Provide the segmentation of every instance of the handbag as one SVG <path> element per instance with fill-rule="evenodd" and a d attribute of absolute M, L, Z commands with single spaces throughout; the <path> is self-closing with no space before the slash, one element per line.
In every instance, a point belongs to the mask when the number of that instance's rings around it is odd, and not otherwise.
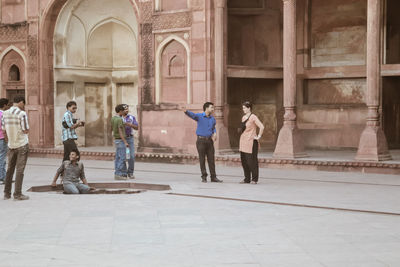
<path fill-rule="evenodd" d="M 239 134 L 241 135 L 246 129 L 246 124 L 247 122 L 250 118 L 252 114 L 252 112 L 247 119 L 243 122 L 241 122 L 241 127 L 240 127 L 237 129 Z"/>

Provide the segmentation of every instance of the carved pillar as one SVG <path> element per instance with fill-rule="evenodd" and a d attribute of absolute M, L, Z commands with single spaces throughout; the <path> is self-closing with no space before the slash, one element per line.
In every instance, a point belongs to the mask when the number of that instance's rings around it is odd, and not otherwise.
<path fill-rule="evenodd" d="M 366 103 L 368 107 L 368 112 L 366 126 L 360 137 L 360 141 L 356 158 L 358 160 L 368 160 L 373 161 L 388 160 L 392 159 L 388 150 L 386 138 L 380 125 L 379 107 L 380 105 L 380 90 L 381 82 L 380 71 L 381 67 L 380 52 L 380 39 L 381 15 L 381 0 L 368 0 L 367 34 L 367 57 L 366 61 L 367 69 L 367 90 Z"/>
<path fill-rule="evenodd" d="M 283 66 L 284 78 L 283 82 L 284 86 L 283 98 L 285 111 L 284 118 L 284 124 L 279 133 L 277 143 L 274 154 L 274 157 L 283 158 L 290 158 L 305 157 L 307 156 L 304 150 L 304 145 L 298 127 L 297 129 L 296 112 L 296 73 L 297 75 L 296 66 L 296 0 L 283 0 Z"/>
<path fill-rule="evenodd" d="M 214 69 L 215 77 L 214 75 L 215 83 L 215 116 L 217 123 L 217 132 L 218 136 L 216 144 L 216 149 L 220 151 L 224 149 L 228 149 L 229 147 L 228 131 L 226 126 L 224 124 L 225 86 L 226 77 L 225 74 L 226 63 L 225 50 L 224 39 L 225 41 L 225 24 L 226 26 L 225 13 L 227 4 L 227 0 L 215 0 L 214 4 L 215 14 L 215 38 L 214 36 L 215 44 L 215 62 Z"/>

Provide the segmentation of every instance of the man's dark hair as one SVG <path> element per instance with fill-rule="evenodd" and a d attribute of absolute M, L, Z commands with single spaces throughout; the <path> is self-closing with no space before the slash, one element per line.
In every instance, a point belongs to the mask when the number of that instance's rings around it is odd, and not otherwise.
<path fill-rule="evenodd" d="M 253 107 L 253 106 L 251 102 L 250 101 L 246 101 L 242 103 L 242 106 L 244 106 L 248 108 L 250 108 L 251 112 Z"/>
<path fill-rule="evenodd" d="M 78 104 L 74 101 L 69 101 L 66 105 L 67 110 L 68 108 L 75 105 L 76 107 L 77 105 Z"/>
<path fill-rule="evenodd" d="M 21 96 L 16 96 L 13 101 L 15 103 L 23 102 L 25 105 L 25 97 Z"/>
<path fill-rule="evenodd" d="M 72 152 L 76 153 L 76 154 L 79 160 L 80 158 L 80 154 L 79 150 L 75 149 L 73 149 L 69 152 L 71 153 Z"/>
<path fill-rule="evenodd" d="M 203 111 L 205 111 L 209 106 L 213 106 L 214 104 L 211 102 L 207 102 L 205 103 L 204 103 L 203 107 Z"/>
<path fill-rule="evenodd" d="M 124 111 L 126 106 L 128 105 L 125 104 L 120 104 L 115 107 L 115 112 L 118 113 L 121 111 Z"/>
<path fill-rule="evenodd" d="M 0 98 L 0 108 L 4 108 L 7 104 L 8 106 L 9 100 L 5 98 Z"/>

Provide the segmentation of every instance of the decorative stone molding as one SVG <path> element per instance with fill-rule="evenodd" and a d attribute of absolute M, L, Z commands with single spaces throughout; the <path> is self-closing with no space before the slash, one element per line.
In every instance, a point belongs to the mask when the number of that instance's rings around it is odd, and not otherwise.
<path fill-rule="evenodd" d="M 161 36 L 157 36 L 157 38 L 156 39 L 158 43 L 159 41 L 159 43 L 163 41 L 163 37 Z"/>
<path fill-rule="evenodd" d="M 182 28 L 191 26 L 192 22 L 192 16 L 191 12 L 181 12 L 177 13 L 171 13 L 154 16 L 153 17 L 153 30 L 171 29 L 176 28 Z"/>
<path fill-rule="evenodd" d="M 29 28 L 28 30 L 28 25 L 25 21 L 24 23 L 10 24 L 4 25 L 0 25 L 0 43 L 7 42 L 25 41 L 27 39 Z"/>

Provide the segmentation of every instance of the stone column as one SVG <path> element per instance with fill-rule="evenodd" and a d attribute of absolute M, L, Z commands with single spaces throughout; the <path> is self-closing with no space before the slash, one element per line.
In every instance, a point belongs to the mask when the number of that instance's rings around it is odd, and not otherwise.
<path fill-rule="evenodd" d="M 380 72 L 381 68 L 380 51 L 381 53 L 380 44 L 381 12 L 381 0 L 368 0 L 367 34 L 367 57 L 366 61 L 367 69 L 367 88 L 366 103 L 368 108 L 368 112 L 366 126 L 360 137 L 360 141 L 356 158 L 358 160 L 365 160 L 374 161 L 387 160 L 391 159 L 388 149 L 386 139 L 380 124 L 379 108 L 380 104 L 380 93 L 381 81 Z"/>
<path fill-rule="evenodd" d="M 218 151 L 229 148 L 229 143 L 228 132 L 227 128 L 224 123 L 224 116 L 225 94 L 225 83 L 226 79 L 225 72 L 226 66 L 225 47 L 224 43 L 225 37 L 225 28 L 226 23 L 225 14 L 227 4 L 227 0 L 214 0 L 215 18 L 215 34 L 214 38 L 215 42 L 215 63 L 214 67 L 215 91 L 215 113 L 217 133 L 218 137 L 215 146 Z"/>
<path fill-rule="evenodd" d="M 297 129 L 296 112 L 296 75 L 297 77 L 296 62 L 296 0 L 283 0 L 283 75 L 284 79 L 283 82 L 284 88 L 283 97 L 285 113 L 284 114 L 284 123 L 279 133 L 277 143 L 274 154 L 274 157 L 281 158 L 292 158 L 305 157 L 307 156 L 304 150 L 304 145 L 298 127 Z"/>

